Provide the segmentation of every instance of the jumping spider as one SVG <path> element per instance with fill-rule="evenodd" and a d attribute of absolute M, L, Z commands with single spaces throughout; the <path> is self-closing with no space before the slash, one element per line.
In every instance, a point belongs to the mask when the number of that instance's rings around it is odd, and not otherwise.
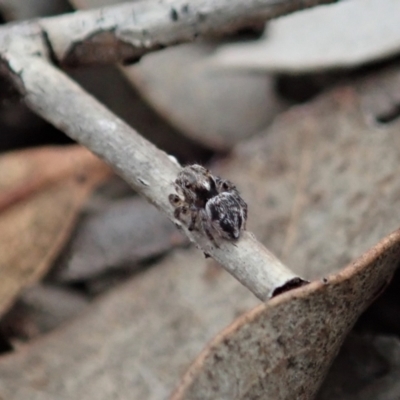
<path fill-rule="evenodd" d="M 204 233 L 216 247 L 219 247 L 218 239 L 221 238 L 229 240 L 234 240 L 238 239 L 242 231 L 246 229 L 247 213 L 247 205 L 241 197 L 238 191 L 233 183 L 229 181 L 213 175 L 205 168 L 199 165 L 195 164 L 183 168 L 179 173 L 174 185 L 177 193 L 169 195 L 169 200 L 175 209 L 174 214 L 175 218 L 185 223 L 188 227 L 189 231 L 195 230 Z"/>

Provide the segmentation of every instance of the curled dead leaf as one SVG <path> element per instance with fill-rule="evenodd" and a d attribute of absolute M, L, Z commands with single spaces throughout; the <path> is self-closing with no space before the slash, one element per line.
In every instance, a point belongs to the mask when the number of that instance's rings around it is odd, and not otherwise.
<path fill-rule="evenodd" d="M 201 354 L 185 375 L 171 400 L 242 399 L 306 400 L 313 398 L 348 332 L 362 311 L 386 288 L 400 260 L 400 229 L 386 238 L 338 274 L 283 294 L 258 307 L 239 318 L 229 327 L 219 334 Z"/>

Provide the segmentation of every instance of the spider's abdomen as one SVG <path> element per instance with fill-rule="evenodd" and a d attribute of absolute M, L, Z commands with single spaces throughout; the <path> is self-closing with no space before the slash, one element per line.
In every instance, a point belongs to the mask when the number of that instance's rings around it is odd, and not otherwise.
<path fill-rule="evenodd" d="M 247 210 L 244 210 L 243 205 L 243 200 L 239 202 L 235 193 L 224 192 L 210 199 L 206 205 L 206 212 L 214 228 L 219 234 L 221 236 L 228 239 L 238 239 L 242 230 L 244 229 L 247 215 Z"/>

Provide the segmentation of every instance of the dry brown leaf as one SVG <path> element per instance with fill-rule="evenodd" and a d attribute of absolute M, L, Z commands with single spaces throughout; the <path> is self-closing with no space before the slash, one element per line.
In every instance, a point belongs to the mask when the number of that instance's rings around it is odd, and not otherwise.
<path fill-rule="evenodd" d="M 172 397 L 173 400 L 242 399 L 308 400 L 314 397 L 325 376 L 345 337 L 361 313 L 388 285 L 400 259 L 400 229 L 383 240 L 377 245 L 341 272 L 323 280 L 314 282 L 299 289 L 290 291 L 271 300 L 241 317 L 216 337 L 195 362 L 186 374 L 180 386 Z"/>
<path fill-rule="evenodd" d="M 0 315 L 6 311 L 22 288 L 35 282 L 43 276 L 66 240 L 82 205 L 92 189 L 110 175 L 111 171 L 103 162 L 82 147 L 72 146 L 60 148 L 52 147 L 20 151 L 6 154 L 0 157 L 0 232 L 0 304 Z"/>

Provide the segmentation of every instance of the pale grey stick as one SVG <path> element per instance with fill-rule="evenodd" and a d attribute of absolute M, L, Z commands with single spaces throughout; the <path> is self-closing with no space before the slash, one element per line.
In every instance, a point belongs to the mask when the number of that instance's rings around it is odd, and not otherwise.
<path fill-rule="evenodd" d="M 74 47 L 75 56 L 79 63 L 98 62 L 105 46 L 105 62 L 135 57 L 162 45 L 191 40 L 197 35 L 224 31 L 242 26 L 242 22 L 271 17 L 331 0 L 249 0 L 246 4 L 223 0 L 195 0 L 189 4 L 180 0 L 167 0 L 163 2 L 152 2 L 128 4 L 101 10 L 58 17 L 6 27 L 0 33 L 0 68 L 14 81 L 30 107 L 39 114 L 112 165 L 131 185 L 174 220 L 172 208 L 168 201 L 168 194 L 174 192 L 173 184 L 180 167 L 177 162 L 148 142 L 89 95 L 61 72 L 45 61 L 48 56 L 63 62 L 69 58 L 71 44 L 84 43 L 84 47 Z M 214 248 L 207 239 L 198 233 L 191 233 L 182 226 L 191 240 L 206 253 L 212 256 L 258 297 L 263 300 L 283 290 L 304 282 L 282 264 L 249 233 L 245 232 L 237 243 L 224 242 L 219 249 Z M 115 48 L 117 35 L 124 34 L 123 45 L 128 45 L 121 53 Z M 126 16 L 131 7 L 135 7 L 133 15 Z M 87 59 L 86 50 L 93 53 Z M 118 36 L 117 45 L 122 38 Z"/>
<path fill-rule="evenodd" d="M 246 27 L 255 22 L 264 21 L 293 12 L 321 4 L 333 3 L 338 0 L 189 0 L 165 0 L 163 1 L 146 1 L 126 3 L 97 10 L 84 11 L 12 25 L 12 30 L 8 24 L 0 28 L 0 42 L 7 41 L 9 36 L 29 35 L 38 37 L 39 32 L 46 43 L 48 53 L 54 62 L 60 65 L 79 65 L 93 63 L 133 62 L 146 53 L 175 44 L 193 41 L 197 36 L 219 35 Z"/>
<path fill-rule="evenodd" d="M 6 58 L 10 75 L 23 95 L 30 108 L 106 161 L 134 188 L 176 222 L 173 215 L 173 209 L 168 200 L 168 195 L 175 192 L 173 184 L 180 167 L 176 161 L 147 141 L 56 68 L 52 66 L 41 57 L 15 55 L 9 52 Z M 244 285 L 263 301 L 267 300 L 273 294 L 285 287 L 301 281 L 296 275 L 282 264 L 278 259 L 259 243 L 251 233 L 245 232 L 240 240 L 235 243 L 224 241 L 220 248 L 214 248 L 209 241 L 199 233 L 189 231 L 183 226 L 186 233 L 195 244 L 221 264 Z"/>

